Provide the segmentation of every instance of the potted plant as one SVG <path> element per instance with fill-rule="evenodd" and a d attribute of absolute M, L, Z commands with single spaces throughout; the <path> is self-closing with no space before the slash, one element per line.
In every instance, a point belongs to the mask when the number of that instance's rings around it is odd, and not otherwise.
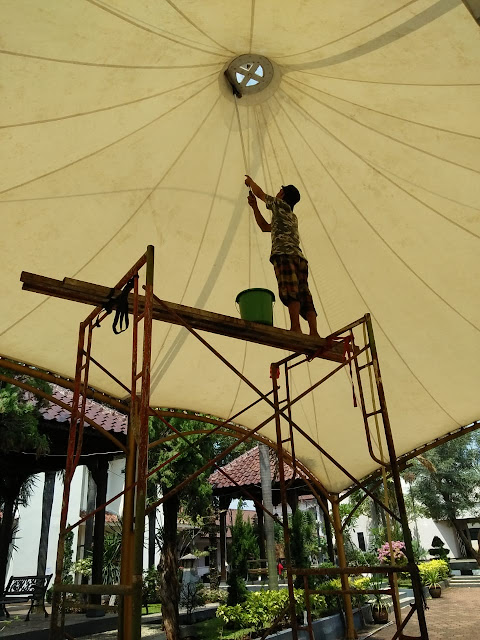
<path fill-rule="evenodd" d="M 377 624 L 383 624 L 387 622 L 389 618 L 389 597 L 381 593 L 373 594 L 374 601 L 371 605 L 373 621 Z M 372 589 L 378 590 L 382 588 L 382 576 L 379 574 L 374 574 L 370 580 Z"/>
<path fill-rule="evenodd" d="M 441 596 L 440 573 L 438 568 L 434 567 L 430 568 L 426 567 L 423 573 L 423 578 L 425 586 L 427 587 L 432 598 L 438 598 Z"/>

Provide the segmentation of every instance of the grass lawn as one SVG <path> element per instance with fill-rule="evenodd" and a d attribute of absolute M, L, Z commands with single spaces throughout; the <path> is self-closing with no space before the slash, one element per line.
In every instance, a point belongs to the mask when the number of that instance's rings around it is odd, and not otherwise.
<path fill-rule="evenodd" d="M 156 613 L 160 613 L 161 611 L 161 605 L 160 603 L 157 603 L 153 604 L 149 604 L 148 607 L 148 612 L 149 614 Z M 146 608 L 142 606 L 142 615 L 146 614 Z"/>
<path fill-rule="evenodd" d="M 408 588 L 412 588 L 411 578 L 403 578 L 398 580 L 398 585 L 399 587 Z"/>

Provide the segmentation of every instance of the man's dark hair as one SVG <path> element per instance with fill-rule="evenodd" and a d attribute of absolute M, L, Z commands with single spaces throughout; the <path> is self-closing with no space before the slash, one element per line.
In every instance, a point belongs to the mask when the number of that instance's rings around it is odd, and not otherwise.
<path fill-rule="evenodd" d="M 299 202 L 300 198 L 300 194 L 297 188 L 293 185 L 289 185 L 283 186 L 282 184 L 283 194 L 283 199 L 290 207 L 293 211 L 294 206 Z"/>

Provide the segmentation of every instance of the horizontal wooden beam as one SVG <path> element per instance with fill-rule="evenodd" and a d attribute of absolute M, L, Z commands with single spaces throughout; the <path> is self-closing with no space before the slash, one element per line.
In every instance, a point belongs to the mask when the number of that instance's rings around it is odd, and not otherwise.
<path fill-rule="evenodd" d="M 320 358 L 340 363 L 344 361 L 343 345 L 331 342 L 319 337 L 314 337 L 237 318 L 165 301 L 166 309 L 154 302 L 153 316 L 154 320 L 175 324 L 182 324 L 176 314 L 194 329 L 226 336 L 307 355 L 317 354 Z M 34 292 L 95 306 L 102 307 L 109 301 L 113 290 L 104 286 L 69 278 L 58 280 L 23 271 L 20 279 L 23 283 L 23 290 Z M 133 312 L 133 294 L 129 295 L 129 313 Z M 140 296 L 140 305 L 144 304 L 144 296 Z M 113 309 L 117 308 L 114 302 Z M 116 294 L 121 293 L 117 289 Z"/>

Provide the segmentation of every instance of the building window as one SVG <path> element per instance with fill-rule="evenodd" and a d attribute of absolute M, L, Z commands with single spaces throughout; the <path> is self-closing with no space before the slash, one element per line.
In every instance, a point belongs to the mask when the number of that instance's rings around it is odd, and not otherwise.
<path fill-rule="evenodd" d="M 363 532 L 357 532 L 358 542 L 358 546 L 360 550 L 365 551 L 366 551 L 365 539 L 364 534 Z"/>

